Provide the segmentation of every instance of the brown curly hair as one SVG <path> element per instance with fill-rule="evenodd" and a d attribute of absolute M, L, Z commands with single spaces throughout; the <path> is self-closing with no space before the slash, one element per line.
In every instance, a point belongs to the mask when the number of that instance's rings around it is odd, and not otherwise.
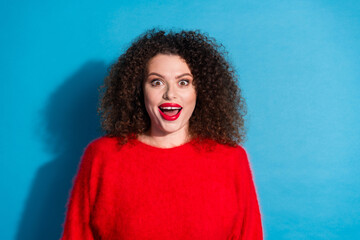
<path fill-rule="evenodd" d="M 244 117 L 246 113 L 246 106 L 240 90 L 237 85 L 237 78 L 233 68 L 226 59 L 227 53 L 222 45 L 217 43 L 214 39 L 198 31 L 183 31 L 177 32 L 152 29 L 139 36 L 111 67 L 108 75 L 105 79 L 105 83 L 102 87 L 102 98 L 100 102 L 99 111 L 103 128 L 107 135 L 119 138 L 121 144 L 126 143 L 128 139 L 134 138 L 150 129 L 150 119 L 144 105 L 143 83 L 147 71 L 146 67 L 149 60 L 159 53 L 179 56 L 185 60 L 189 67 L 193 76 L 197 97 L 196 107 L 189 121 L 189 133 L 192 138 L 200 140 L 211 139 L 223 144 L 234 146 L 245 141 Z"/>

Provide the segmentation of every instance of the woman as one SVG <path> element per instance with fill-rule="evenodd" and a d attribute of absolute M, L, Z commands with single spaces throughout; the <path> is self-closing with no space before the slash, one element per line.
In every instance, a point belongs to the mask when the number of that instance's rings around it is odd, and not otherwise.
<path fill-rule="evenodd" d="M 247 156 L 243 148 L 239 145 L 244 139 L 244 102 L 237 87 L 234 72 L 224 56 L 222 48 L 211 38 L 196 31 L 167 32 L 152 30 L 140 36 L 118 60 L 112 67 L 106 80 L 100 109 L 103 127 L 107 134 L 89 144 L 83 156 L 70 198 L 62 239 L 255 239 L 262 239 L 261 221 L 258 203 Z"/>

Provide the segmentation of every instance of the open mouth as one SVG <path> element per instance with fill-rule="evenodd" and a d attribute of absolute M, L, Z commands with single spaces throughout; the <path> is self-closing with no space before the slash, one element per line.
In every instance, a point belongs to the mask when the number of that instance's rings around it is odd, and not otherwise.
<path fill-rule="evenodd" d="M 174 103 L 163 103 L 158 107 L 159 109 L 160 114 L 162 117 L 164 119 L 168 121 L 173 121 L 177 119 L 180 115 L 182 110 L 183 109 L 181 105 Z"/>
<path fill-rule="evenodd" d="M 182 107 L 159 107 L 160 111 L 164 114 L 168 116 L 174 116 L 178 114 L 182 109 Z"/>

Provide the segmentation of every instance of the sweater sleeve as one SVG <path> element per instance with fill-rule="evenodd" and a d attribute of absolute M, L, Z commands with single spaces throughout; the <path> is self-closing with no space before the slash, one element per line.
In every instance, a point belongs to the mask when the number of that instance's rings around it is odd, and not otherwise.
<path fill-rule="evenodd" d="M 239 186 L 240 202 L 241 215 L 241 219 L 238 223 L 239 225 L 237 234 L 239 235 L 234 239 L 249 240 L 262 240 L 263 236 L 261 218 L 255 187 L 249 162 L 247 155 L 245 151 L 242 147 L 239 147 L 240 155 L 240 165 L 239 170 L 237 176 Z"/>
<path fill-rule="evenodd" d="M 76 240 L 80 239 L 89 240 L 94 240 L 93 235 L 89 224 L 90 220 L 90 195 L 91 175 L 94 160 L 95 156 L 93 148 L 91 143 L 86 149 L 80 163 L 77 174 L 75 178 L 74 183 L 68 203 L 68 208 L 65 220 L 63 234 L 61 240 Z"/>

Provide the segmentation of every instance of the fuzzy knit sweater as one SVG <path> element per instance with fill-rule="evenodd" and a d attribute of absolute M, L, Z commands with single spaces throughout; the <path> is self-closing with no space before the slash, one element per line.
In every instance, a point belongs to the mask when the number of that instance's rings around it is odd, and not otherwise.
<path fill-rule="evenodd" d="M 120 147 L 116 138 L 102 137 L 88 145 L 82 158 L 69 201 L 62 239 L 83 240 L 98 239 L 145 240 L 149 239 L 160 240 L 164 239 L 179 240 L 230 240 L 241 239 L 252 240 L 263 239 L 260 212 L 247 155 L 241 146 L 233 147 L 222 145 L 210 140 L 200 144 L 194 141 L 189 142 L 177 147 L 164 149 L 151 146 L 134 139 Z"/>

